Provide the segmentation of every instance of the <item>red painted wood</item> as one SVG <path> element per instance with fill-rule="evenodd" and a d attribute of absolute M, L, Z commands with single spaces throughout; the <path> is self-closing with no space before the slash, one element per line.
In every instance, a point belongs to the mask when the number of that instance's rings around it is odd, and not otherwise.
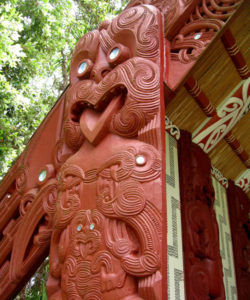
<path fill-rule="evenodd" d="M 228 143 L 235 153 L 241 160 L 246 166 L 248 168 L 250 168 L 250 161 L 248 153 L 245 150 L 241 145 L 239 141 L 236 139 L 232 133 L 233 132 L 228 132 L 230 133 L 227 133 L 224 139 Z"/>
<path fill-rule="evenodd" d="M 26 149 L 2 181 L 0 187 L 0 228 L 1 232 L 0 237 L 0 299 L 12 299 L 26 283 L 49 253 L 49 243 L 51 231 L 47 222 L 49 211 L 47 214 L 42 206 L 49 202 L 53 202 L 55 191 L 55 185 L 52 184 L 55 177 L 55 170 L 60 164 L 61 153 L 58 144 L 60 141 L 62 120 L 64 105 L 64 94 L 41 125 L 30 141 Z M 39 181 L 39 174 L 45 168 L 47 172 L 43 181 Z M 46 182 L 47 188 L 43 187 Z"/>
<path fill-rule="evenodd" d="M 200 145 L 205 152 L 208 153 L 215 147 L 220 140 L 226 136 L 226 134 L 230 132 L 233 127 L 244 115 L 248 110 L 248 98 L 250 94 L 250 80 L 245 80 L 247 81 L 243 81 L 239 88 L 228 98 L 226 102 L 220 110 L 202 126 L 193 138 L 194 142 Z"/>
<path fill-rule="evenodd" d="M 240 187 L 234 185 L 233 181 L 229 180 L 229 186 L 227 190 L 227 197 L 229 214 L 233 248 L 236 277 L 238 297 L 239 300 L 246 300 L 250 299 L 250 284 L 249 286 L 250 278 L 250 225 L 249 220 L 250 206 L 250 202 L 247 196 Z"/>
<path fill-rule="evenodd" d="M 225 299 L 225 294 L 223 282 L 222 262 L 221 261 L 219 246 L 219 235 L 215 212 L 213 208 L 214 198 L 214 192 L 210 176 L 211 170 L 211 165 L 208 156 L 202 151 L 198 145 L 192 143 L 191 136 L 188 132 L 181 131 L 181 137 L 178 142 L 181 202 L 182 226 L 183 238 L 185 281 L 185 291 L 187 300 L 200 299 Z"/>
<path fill-rule="evenodd" d="M 163 55 L 163 36 L 160 12 L 154 6 L 138 6 L 126 10 L 111 22 L 102 23 L 98 30 L 89 33 L 82 37 L 76 46 L 72 59 L 70 75 L 71 83 L 66 95 L 66 111 L 64 117 L 64 136 L 63 142 L 76 153 L 65 161 L 58 173 L 57 205 L 53 207 L 50 222 L 52 226 L 52 234 L 50 252 L 50 275 L 47 285 L 48 299 L 72 299 L 79 300 L 84 298 L 109 300 L 116 299 L 133 299 L 158 300 L 167 298 L 166 224 L 164 124 Z"/>
<path fill-rule="evenodd" d="M 250 75 L 250 71 L 240 50 L 238 47 L 233 35 L 232 34 L 229 28 L 224 33 L 221 39 L 226 49 L 234 64 L 242 79 L 247 79 Z"/>
<path fill-rule="evenodd" d="M 184 85 L 186 89 L 189 93 L 195 100 L 205 114 L 209 117 L 215 116 L 217 115 L 216 110 L 206 95 L 201 89 L 197 82 L 192 75 L 187 79 L 187 80 Z"/>
<path fill-rule="evenodd" d="M 171 57 L 169 77 L 167 79 L 167 84 L 172 90 L 176 91 L 198 59 L 212 41 L 216 34 L 222 30 L 227 21 L 236 11 L 243 1 L 241 0 L 236 1 L 232 0 L 227 1 L 221 5 L 213 1 L 203 1 L 199 0 L 195 7 L 190 13 L 184 25 L 181 26 L 175 36 L 171 38 Z M 171 4 L 174 5 L 174 0 Z M 178 28 L 178 25 L 174 25 Z"/>

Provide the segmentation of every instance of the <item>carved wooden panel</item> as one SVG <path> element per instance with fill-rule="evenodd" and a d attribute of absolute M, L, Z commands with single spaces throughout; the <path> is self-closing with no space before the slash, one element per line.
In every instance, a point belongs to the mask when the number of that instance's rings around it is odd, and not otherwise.
<path fill-rule="evenodd" d="M 215 37 L 225 26 L 231 17 L 236 13 L 243 1 L 244 0 L 230 0 L 226 1 L 214 0 L 200 0 L 195 3 L 194 8 L 183 22 L 182 22 L 178 32 L 176 32 L 175 36 L 171 36 L 169 48 L 171 53 L 169 62 L 170 66 L 170 71 L 166 79 L 167 85 L 173 90 L 177 90 L 180 84 L 204 51 Z M 180 22 L 182 20 L 178 20 L 176 23 Z"/>
<path fill-rule="evenodd" d="M 57 141 L 60 141 L 62 120 L 64 105 L 64 97 L 63 95 L 59 102 L 58 102 L 34 135 L 25 150 L 1 183 L 0 190 L 0 209 L 1 213 L 0 218 L 0 299 L 13 299 L 13 297 L 25 284 L 48 254 L 51 231 L 50 226 L 48 222 L 52 207 L 57 191 L 57 181 L 55 178 L 59 155 Z M 46 213 L 42 205 L 46 206 Z"/>
<path fill-rule="evenodd" d="M 206 121 L 195 135 L 194 134 L 193 141 L 196 143 L 208 154 L 218 143 L 222 138 L 226 136 L 237 122 L 249 111 L 250 97 L 250 78 L 241 83 L 237 90 L 231 95 L 227 99 L 223 105 L 218 109 L 217 114 L 212 117 L 211 119 Z"/>
<path fill-rule="evenodd" d="M 186 300 L 215 299 L 225 299 L 225 294 L 223 282 L 222 264 L 220 254 L 218 225 L 213 207 L 214 201 L 214 192 L 210 175 L 211 165 L 208 156 L 202 151 L 198 145 L 191 142 L 191 135 L 187 132 L 181 131 L 181 137 L 179 141 L 179 165 L 180 177 L 181 199 L 182 221 L 184 256 L 185 282 Z"/>
<path fill-rule="evenodd" d="M 229 212 L 230 224 L 231 228 L 235 267 L 238 296 L 238 300 L 246 300 L 250 298 L 250 288 L 249 284 L 250 280 L 250 226 L 249 222 L 250 204 L 249 199 L 240 187 L 234 185 L 233 181 L 229 180 L 229 186 L 227 190 L 227 196 Z"/>
<path fill-rule="evenodd" d="M 154 6 L 143 6 L 127 9 L 111 22 L 103 22 L 96 31 L 91 32 L 82 37 L 76 46 L 71 63 L 70 77 L 71 83 L 66 95 L 66 112 L 64 116 L 64 137 L 62 141 L 76 153 L 65 161 L 57 175 L 57 194 L 54 208 L 49 207 L 52 214 L 49 221 L 52 226 L 52 235 L 50 251 L 50 275 L 47 285 L 48 299 L 105 299 L 166 299 L 166 230 L 165 226 L 166 222 L 164 166 L 164 113 L 162 87 L 163 77 L 162 43 L 163 37 L 160 13 Z"/>

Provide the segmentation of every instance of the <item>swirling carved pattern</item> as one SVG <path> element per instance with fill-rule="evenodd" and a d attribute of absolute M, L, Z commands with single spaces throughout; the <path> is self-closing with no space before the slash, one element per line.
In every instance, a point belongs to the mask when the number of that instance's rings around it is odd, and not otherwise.
<path fill-rule="evenodd" d="M 17 170 L 16 183 L 16 189 L 21 195 L 24 192 L 26 185 L 28 170 L 26 167 L 22 166 L 20 166 L 18 172 Z"/>
<path fill-rule="evenodd" d="M 172 41 L 171 46 L 171 59 L 180 61 L 182 63 L 188 63 L 192 61 L 192 60 L 196 60 L 210 42 L 217 32 L 223 27 L 225 23 L 228 19 L 236 10 L 242 2 L 242 0 L 231 0 L 227 1 L 213 0 L 200 0 L 193 12 L 190 16 L 185 25 L 179 32 Z"/>
<path fill-rule="evenodd" d="M 121 86 L 125 87 L 127 91 L 126 102 L 120 111 L 116 114 L 114 116 L 111 123 L 111 131 L 122 136 L 128 137 L 132 137 L 136 136 L 138 131 L 146 125 L 156 114 L 159 108 L 160 91 L 159 90 L 159 74 L 157 65 L 147 60 L 139 58 L 133 58 L 116 67 L 113 71 L 106 75 L 102 81 L 93 89 L 89 87 L 93 85 L 93 82 L 88 80 L 81 81 L 74 86 L 71 90 L 71 110 L 75 107 L 81 107 L 83 102 L 85 102 L 95 106 L 101 105 L 104 100 L 112 89 L 117 89 Z M 73 133 L 67 129 L 71 133 L 70 135 L 71 139 L 68 145 L 74 145 L 78 146 L 83 141 L 79 137 L 75 126 L 70 129 L 74 128 L 75 132 Z"/>
<path fill-rule="evenodd" d="M 197 59 L 218 31 L 222 28 L 223 24 L 220 20 L 214 20 L 203 19 L 199 20 L 195 20 L 191 23 L 186 24 L 180 31 L 178 35 L 173 39 L 171 46 L 171 60 L 178 60 L 183 63 L 188 63 L 193 60 Z M 196 32 L 199 31 L 199 34 Z"/>
<path fill-rule="evenodd" d="M 87 33 L 80 39 L 75 48 L 72 56 L 71 65 L 71 69 L 70 78 L 71 84 L 73 84 L 77 82 L 77 71 L 79 63 L 83 60 L 87 58 L 89 58 L 93 60 L 94 61 L 99 42 L 99 32 L 96 30 Z"/>
<path fill-rule="evenodd" d="M 128 273 L 134 276 L 143 276 L 152 274 L 159 269 L 160 263 L 159 248 L 160 250 L 160 215 L 151 203 L 147 203 L 143 188 L 139 181 L 143 182 L 157 178 L 160 173 L 159 165 L 157 165 L 157 154 L 152 146 L 144 146 L 141 151 L 135 152 L 135 149 L 131 148 L 126 152 L 120 153 L 119 156 L 115 156 L 105 163 L 99 174 L 97 189 L 97 208 L 107 217 L 116 218 L 125 222 L 135 231 L 140 241 L 142 252 L 140 256 L 134 257 L 131 253 L 130 246 L 119 240 L 119 247 L 116 241 L 112 241 L 112 231 L 117 230 L 115 226 L 107 226 L 106 233 L 106 240 L 107 246 L 114 255 L 121 259 L 123 269 Z M 146 162 L 144 166 L 136 166 L 136 155 L 145 155 Z M 112 171 L 115 165 L 122 166 L 116 170 L 117 172 Z M 114 180 L 110 181 L 111 177 Z"/>
<path fill-rule="evenodd" d="M 81 131 L 80 126 L 78 123 L 74 122 L 71 120 L 67 120 L 64 124 L 64 129 L 65 141 L 68 147 L 71 148 L 76 151 L 77 150 L 79 149 L 82 144 L 84 140 L 84 138 Z"/>
<path fill-rule="evenodd" d="M 36 201 L 38 201 L 43 204 L 42 205 L 45 214 L 44 215 L 44 220 L 41 221 L 38 229 L 38 233 L 34 236 L 34 244 L 38 246 L 41 245 L 46 245 L 49 243 L 51 235 L 52 225 L 52 219 L 54 215 L 55 212 L 56 200 L 58 193 L 58 187 L 57 180 L 55 179 L 50 179 L 47 183 L 47 184 L 43 186 L 37 195 L 37 197 Z"/>
<path fill-rule="evenodd" d="M 30 206 L 34 200 L 38 191 L 37 189 L 33 189 L 29 191 L 21 198 L 19 209 L 21 217 L 22 216 L 24 216 L 30 207 Z"/>
<path fill-rule="evenodd" d="M 83 293 L 87 292 L 86 297 L 92 295 L 89 285 L 93 282 L 98 298 L 100 293 L 123 287 L 126 281 L 127 276 L 134 276 L 139 277 L 152 275 L 160 269 L 161 231 L 161 216 L 154 204 L 147 200 L 143 185 L 159 178 L 161 170 L 159 155 L 153 146 L 143 144 L 139 147 L 129 147 L 106 160 L 98 169 L 84 171 L 78 166 L 65 163 L 61 169 L 59 176 L 59 192 L 53 220 L 53 224 L 55 231 L 54 235 L 59 234 L 58 258 L 64 264 L 58 263 L 51 265 L 51 274 L 56 277 L 59 272 L 63 273 L 61 281 L 62 288 L 68 297 L 83 299 Z M 96 183 L 97 197 L 96 201 L 97 209 L 91 210 L 81 210 L 80 192 L 81 186 L 87 183 Z M 156 291 L 159 286 L 159 280 L 154 280 L 152 276 L 151 289 Z M 78 268 L 83 263 L 87 263 L 86 267 L 91 269 L 83 271 Z M 138 164 L 136 158 L 141 155 L 145 160 L 142 164 Z M 103 242 L 108 250 L 102 250 Z M 105 273 L 100 271 L 105 267 Z M 87 282 L 88 276 L 92 279 Z"/>
<path fill-rule="evenodd" d="M 158 27 L 157 20 L 152 12 L 153 8 L 149 8 L 145 6 L 141 6 L 126 10 L 113 20 L 110 27 L 108 28 L 107 32 L 112 39 L 117 39 L 117 35 L 123 31 L 133 28 L 135 28 L 134 33 L 136 41 L 136 53 L 133 55 L 140 57 L 154 60 L 155 62 L 159 56 L 159 42 L 157 37 Z"/>
<path fill-rule="evenodd" d="M 54 149 L 54 156 L 53 154 L 54 159 L 54 163 L 56 170 L 60 169 L 60 168 L 63 164 L 73 153 L 73 151 L 65 146 L 66 142 L 65 143 L 64 138 L 62 138 L 57 141 L 57 142 Z M 77 131 L 76 129 L 75 133 L 71 131 L 72 136 L 74 136 L 73 140 L 74 139 L 75 139 L 77 135 Z M 71 139 L 72 141 L 72 137 L 70 137 L 69 139 L 68 137 L 68 142 L 71 146 L 73 149 Z M 74 146 L 76 143 L 73 142 Z M 78 147 L 77 145 L 76 149 Z"/>
<path fill-rule="evenodd" d="M 102 23 L 97 30 L 84 36 L 76 46 L 71 63 L 70 87 L 67 91 L 64 119 L 64 131 L 63 140 L 69 148 L 77 152 L 65 161 L 59 170 L 56 203 L 51 210 L 53 232 L 51 241 L 50 260 L 50 278 L 48 284 L 48 295 L 50 300 L 64 298 L 73 299 L 141 299 L 139 294 L 144 292 L 145 300 L 154 299 L 149 297 L 154 294 L 155 300 L 159 298 L 161 293 L 162 227 L 161 213 L 162 181 L 162 142 L 158 130 L 161 126 L 160 117 L 160 91 L 161 45 L 160 40 L 161 34 L 159 25 L 160 14 L 154 7 L 142 6 L 128 9 L 112 21 Z M 110 56 L 114 47 L 119 47 L 119 59 L 113 61 Z M 84 61 L 87 71 L 79 74 L 79 67 Z M 147 138 L 149 129 L 155 134 L 152 139 Z M 145 137 L 139 141 L 138 135 Z"/>
<path fill-rule="evenodd" d="M 23 196 L 20 207 L 21 218 L 14 241 L 12 252 L 13 256 L 10 262 L 9 277 L 11 282 L 15 283 L 27 275 L 30 270 L 34 267 L 38 267 L 40 257 L 45 258 L 47 254 L 52 228 L 51 219 L 55 206 L 55 202 L 57 195 L 57 181 L 54 179 L 50 179 L 39 189 L 32 189 Z M 47 207 L 47 212 L 43 209 Z"/>
<path fill-rule="evenodd" d="M 137 136 L 138 131 L 144 127 L 158 113 L 160 96 L 159 85 L 159 74 L 157 65 L 159 58 L 159 50 L 158 23 L 157 11 L 152 7 L 141 6 L 135 8 L 127 9 L 110 23 L 100 27 L 100 32 L 95 31 L 82 38 L 77 45 L 73 55 L 71 66 L 71 86 L 67 93 L 68 112 L 64 127 L 66 140 L 67 145 L 76 151 L 83 142 L 83 138 L 79 129 L 79 116 L 86 107 L 93 107 L 98 110 L 116 94 L 120 94 L 126 91 L 125 104 L 119 112 L 114 115 L 110 125 L 110 131 L 116 134 L 126 137 L 133 137 Z M 83 80 L 77 79 L 77 72 L 79 63 L 84 59 L 88 59 L 94 62 L 98 52 L 99 39 L 102 50 L 106 55 L 118 42 L 127 48 L 130 58 L 117 65 L 112 69 L 103 63 L 103 67 L 95 64 L 89 76 L 84 77 Z M 102 79 L 102 68 L 107 71 Z M 93 80 L 96 76 L 102 80 L 96 82 Z"/>
<path fill-rule="evenodd" d="M 170 30 L 175 25 L 177 20 L 183 12 L 192 2 L 192 0 L 132 0 L 132 2 L 131 0 L 126 8 L 128 8 L 138 6 L 144 4 L 148 4 L 152 5 L 156 7 L 160 10 L 164 17 L 165 33 L 166 38 Z"/>
<path fill-rule="evenodd" d="M 217 144 L 222 138 L 226 136 L 237 122 L 244 116 L 244 112 L 248 106 L 250 102 L 249 92 L 250 82 L 250 78 L 242 82 L 239 87 L 235 93 L 227 99 L 226 103 L 224 104 L 218 112 L 218 116 L 213 116 L 199 131 L 194 137 L 193 140 L 196 143 L 208 154 Z"/>
<path fill-rule="evenodd" d="M 129 147 L 127 150 L 115 155 L 108 160 L 99 168 L 98 172 L 101 177 L 108 179 L 112 179 L 118 182 L 129 178 L 130 177 L 140 182 L 145 182 L 153 180 L 159 177 L 161 170 L 161 166 L 160 162 L 159 155 L 156 150 L 152 146 L 148 145 L 144 145 L 137 149 L 133 147 Z M 136 158 L 140 155 L 144 156 L 145 160 L 145 165 L 136 165 Z M 117 170 L 113 171 L 110 169 L 114 165 L 118 165 Z"/>

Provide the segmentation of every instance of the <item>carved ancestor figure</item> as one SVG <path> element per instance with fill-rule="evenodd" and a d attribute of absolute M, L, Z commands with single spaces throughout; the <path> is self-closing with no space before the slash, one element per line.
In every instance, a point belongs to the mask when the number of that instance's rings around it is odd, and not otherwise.
<path fill-rule="evenodd" d="M 147 4 L 126 10 L 111 22 L 103 22 L 98 29 L 87 34 L 78 42 L 73 55 L 70 74 L 71 85 L 67 91 L 64 126 L 64 142 L 76 152 L 63 164 L 58 175 L 58 193 L 55 210 L 52 219 L 53 229 L 50 253 L 50 275 L 47 286 L 49 300 L 64 299 L 74 300 L 87 299 L 161 299 L 162 247 L 162 198 L 163 192 L 162 171 L 162 159 L 161 114 L 160 106 L 161 98 L 161 37 L 160 28 L 161 16 L 157 9 Z"/>

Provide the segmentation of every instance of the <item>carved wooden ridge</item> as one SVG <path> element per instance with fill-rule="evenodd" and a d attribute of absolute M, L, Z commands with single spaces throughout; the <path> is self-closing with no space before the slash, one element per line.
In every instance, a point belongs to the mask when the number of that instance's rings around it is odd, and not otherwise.
<path fill-rule="evenodd" d="M 166 223 L 164 141 L 163 56 L 163 36 L 160 12 L 154 7 L 141 5 L 124 11 L 111 22 L 103 22 L 97 30 L 90 32 L 81 38 L 75 48 L 72 59 L 70 73 L 70 85 L 63 97 L 66 103 L 61 102 L 53 109 L 61 113 L 44 123 L 39 135 L 31 141 L 27 151 L 18 161 L 18 177 L 13 170 L 4 182 L 2 204 L 8 213 L 9 195 L 15 205 L 3 224 L 4 239 L 10 242 L 0 244 L 6 253 L 1 252 L 2 263 L 0 267 L 0 299 L 7 299 L 13 295 L 31 274 L 48 253 L 48 247 L 50 243 L 50 273 L 47 285 L 48 299 L 149 299 L 166 299 L 166 233 Z M 50 145 L 46 138 L 50 130 L 54 139 Z M 20 212 L 16 222 L 14 212 L 17 208 Z M 8 186 L 11 178 L 16 186 Z M 6 225 L 12 213 L 14 218 Z"/>

